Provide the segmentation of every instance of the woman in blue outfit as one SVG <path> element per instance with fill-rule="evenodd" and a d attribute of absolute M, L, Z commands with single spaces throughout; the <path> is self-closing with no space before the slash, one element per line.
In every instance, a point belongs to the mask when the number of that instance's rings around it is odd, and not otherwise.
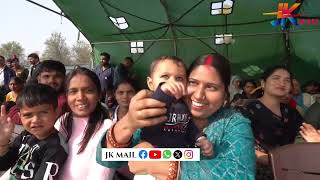
<path fill-rule="evenodd" d="M 227 94 L 228 85 L 230 81 L 230 66 L 228 60 L 221 56 L 216 54 L 209 54 L 197 58 L 192 64 L 188 72 L 188 80 L 186 100 L 192 114 L 194 122 L 199 129 L 203 131 L 214 145 L 214 150 L 215 156 L 212 158 L 207 158 L 201 157 L 201 161 L 196 162 L 192 161 L 179 163 L 174 161 L 170 162 L 161 161 L 155 162 L 143 162 L 137 161 L 129 163 L 130 170 L 136 174 L 149 174 L 160 179 L 178 179 L 187 180 L 200 179 L 204 180 L 221 179 L 254 179 L 255 175 L 255 162 L 254 139 L 250 126 L 249 120 L 244 117 L 239 113 L 223 107 Z M 151 98 L 151 91 L 143 90 L 133 97 L 130 104 L 128 113 L 119 121 L 107 131 L 105 136 L 103 136 L 97 152 L 97 162 L 102 165 L 111 168 L 117 168 L 123 165 L 121 162 L 113 162 L 101 161 L 101 148 L 113 148 L 133 146 L 139 142 L 140 134 L 140 128 L 155 125 L 160 123 L 166 121 L 166 111 L 165 104 Z M 147 143 L 142 143 L 138 147 L 152 147 L 152 145 Z"/>

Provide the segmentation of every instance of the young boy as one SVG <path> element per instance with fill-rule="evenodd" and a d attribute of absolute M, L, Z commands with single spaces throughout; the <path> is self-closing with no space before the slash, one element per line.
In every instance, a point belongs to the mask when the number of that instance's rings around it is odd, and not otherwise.
<path fill-rule="evenodd" d="M 57 92 L 52 88 L 46 85 L 38 84 L 31 84 L 26 86 L 18 97 L 17 102 L 17 106 L 20 110 L 19 116 L 25 129 L 11 144 L 9 141 L 15 126 L 7 116 L 4 105 L 1 107 L 0 126 L 0 170 L 6 170 L 11 168 L 10 175 L 10 179 L 22 179 L 47 180 L 58 179 L 59 171 L 67 157 L 67 145 L 62 137 L 54 127 L 55 122 L 57 118 Z"/>
<path fill-rule="evenodd" d="M 199 131 L 193 122 L 191 114 L 187 106 L 181 97 L 186 94 L 185 90 L 187 82 L 186 68 L 182 60 L 173 56 L 164 56 L 155 60 L 150 67 L 150 75 L 147 79 L 147 83 L 150 90 L 154 91 L 153 98 L 166 103 L 168 120 L 165 123 L 151 127 L 143 128 L 141 134 L 141 139 L 150 143 L 155 147 L 164 148 L 191 148 L 197 145 L 201 147 L 204 155 L 209 156 L 213 155 L 212 143 L 208 141 L 203 132 Z"/>

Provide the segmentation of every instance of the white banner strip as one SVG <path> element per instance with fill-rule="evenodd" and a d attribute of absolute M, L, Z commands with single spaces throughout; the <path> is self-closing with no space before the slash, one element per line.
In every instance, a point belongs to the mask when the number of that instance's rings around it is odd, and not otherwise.
<path fill-rule="evenodd" d="M 102 151 L 102 161 L 200 161 L 200 149 L 198 148 L 103 148 Z"/>

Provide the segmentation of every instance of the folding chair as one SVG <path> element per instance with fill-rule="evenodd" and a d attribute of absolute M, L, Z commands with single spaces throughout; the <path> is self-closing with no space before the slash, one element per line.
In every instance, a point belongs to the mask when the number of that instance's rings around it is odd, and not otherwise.
<path fill-rule="evenodd" d="M 270 157 L 272 166 L 273 174 L 275 180 L 320 180 L 320 143 L 303 143 L 301 144 L 292 144 L 283 146 L 276 149 L 270 152 Z"/>

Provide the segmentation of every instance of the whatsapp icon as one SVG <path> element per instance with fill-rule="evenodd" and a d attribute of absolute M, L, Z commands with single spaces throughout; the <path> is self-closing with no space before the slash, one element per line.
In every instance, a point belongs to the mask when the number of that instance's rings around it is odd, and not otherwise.
<path fill-rule="evenodd" d="M 170 150 L 164 150 L 162 155 L 164 156 L 161 156 L 165 159 L 167 159 L 171 158 L 172 154 Z"/>

